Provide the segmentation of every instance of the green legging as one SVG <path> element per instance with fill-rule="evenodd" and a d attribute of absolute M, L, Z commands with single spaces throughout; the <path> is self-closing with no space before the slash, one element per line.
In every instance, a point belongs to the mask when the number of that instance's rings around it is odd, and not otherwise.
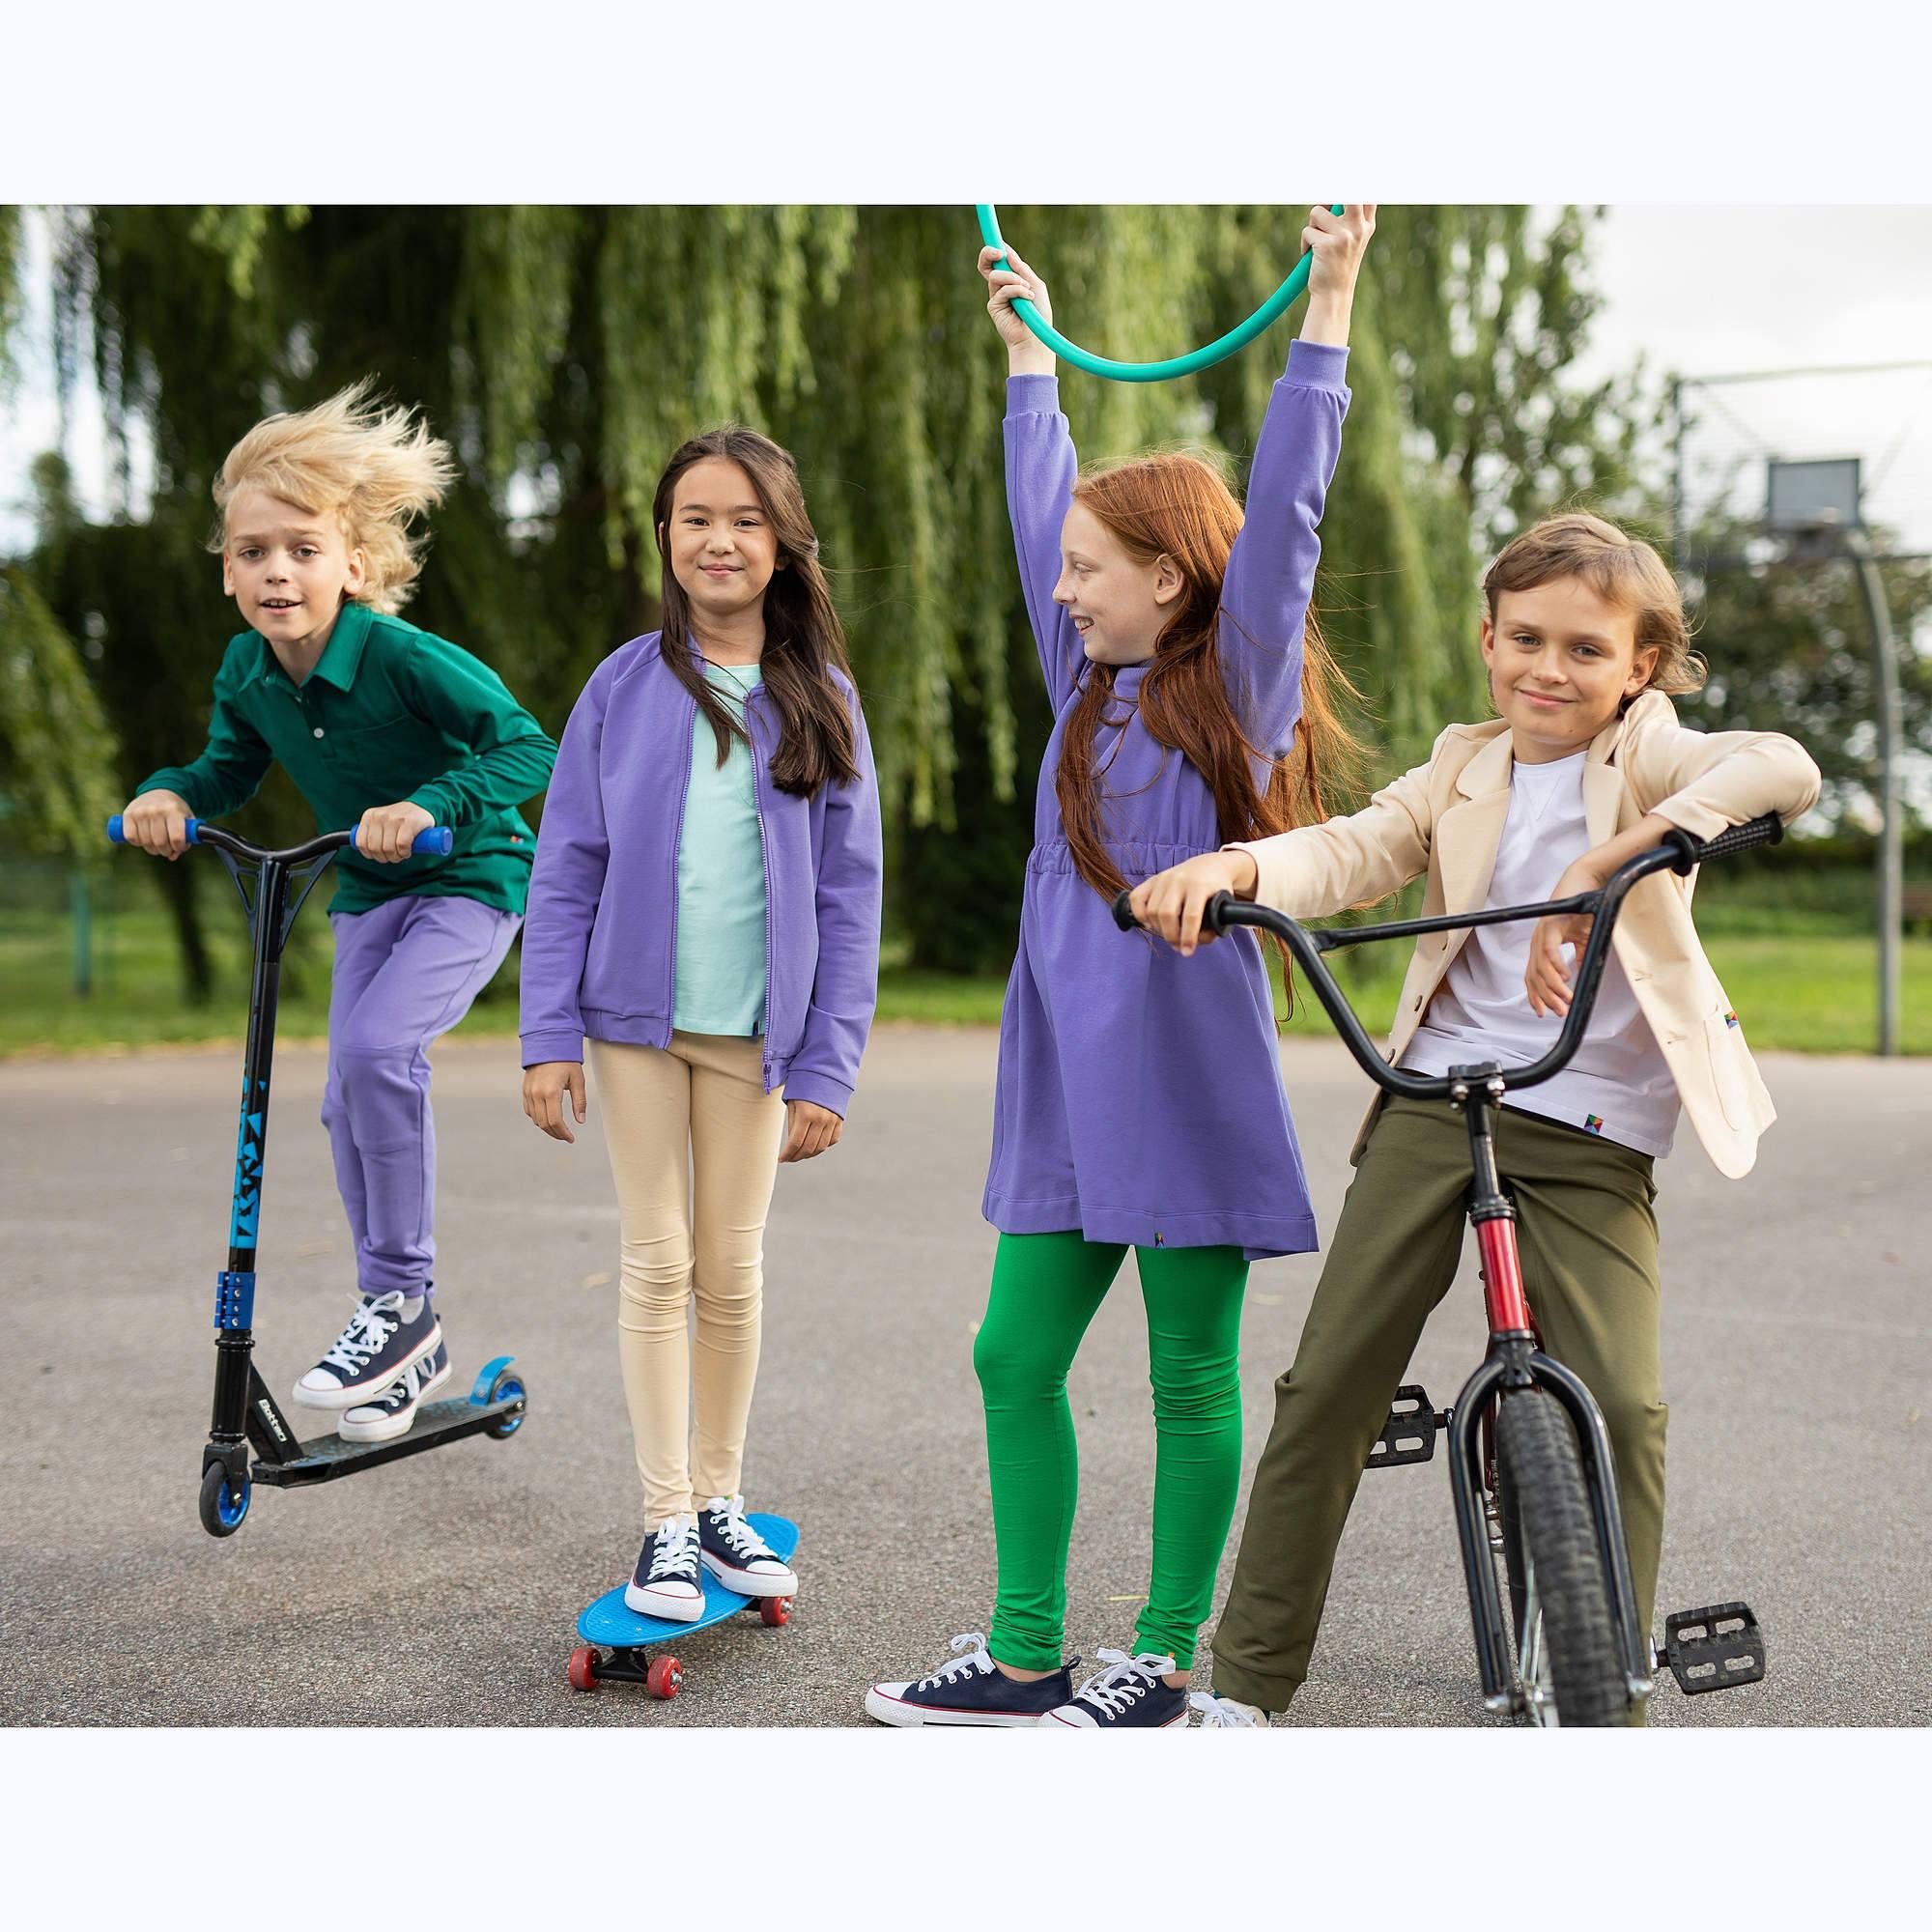
<path fill-rule="evenodd" d="M 1128 1250 L 1123 1244 L 1089 1243 L 1076 1232 L 1000 1236 L 986 1314 L 973 1354 L 984 1400 L 998 1566 L 997 1600 L 988 1647 L 996 1661 L 1024 1669 L 1056 1670 L 1064 1661 L 1065 1570 L 1078 1489 L 1078 1457 L 1065 1380 L 1076 1350 Z M 1135 1651 L 1173 1655 L 1179 1669 L 1191 1667 L 1198 1630 L 1209 1612 L 1216 1574 L 1237 1498 L 1242 1448 L 1237 1342 L 1247 1265 L 1236 1246 L 1135 1249 L 1148 1321 L 1157 1446 L 1151 1587 L 1136 1627 Z"/>

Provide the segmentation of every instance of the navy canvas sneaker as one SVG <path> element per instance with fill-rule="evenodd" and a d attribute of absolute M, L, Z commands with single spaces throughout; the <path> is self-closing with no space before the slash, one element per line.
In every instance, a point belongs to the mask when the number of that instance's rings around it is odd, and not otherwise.
<path fill-rule="evenodd" d="M 698 1521 L 701 1565 L 732 1590 L 751 1597 L 771 1598 L 794 1596 L 798 1587 L 795 1573 L 774 1553 L 746 1520 L 743 1495 L 710 1497 Z"/>
<path fill-rule="evenodd" d="M 955 1657 L 931 1675 L 914 1682 L 881 1683 L 868 1690 L 865 1701 L 867 1714 L 883 1723 L 904 1727 L 934 1725 L 1010 1727 L 1036 1727 L 1046 1711 L 1064 1702 L 1072 1691 L 1071 1668 L 1079 1660 L 1036 1682 L 1020 1683 L 998 1669 L 987 1651 L 983 1633 L 955 1635 L 950 1642 Z"/>
<path fill-rule="evenodd" d="M 375 1297 L 363 1297 L 341 1335 L 317 1364 L 294 1387 L 294 1401 L 309 1406 L 347 1409 L 388 1389 L 414 1363 L 433 1354 L 442 1341 L 439 1321 L 426 1297 L 412 1297 L 418 1305 L 414 1320 L 404 1320 L 405 1298 L 399 1290 Z"/>
<path fill-rule="evenodd" d="M 1047 1712 L 1038 1721 L 1045 1728 L 1150 1728 L 1185 1727 L 1189 1707 L 1187 1690 L 1166 1686 L 1164 1676 L 1178 1669 L 1174 1657 L 1146 1653 L 1131 1657 L 1118 1650 L 1102 1648 L 1095 1654 L 1107 1667 L 1091 1677 L 1072 1699 Z"/>
<path fill-rule="evenodd" d="M 341 1438 L 354 1441 L 386 1440 L 407 1433 L 414 1419 L 420 1403 L 448 1381 L 451 1372 L 446 1349 L 440 1340 L 433 1353 L 415 1362 L 375 1401 L 344 1411 L 337 1427 Z"/>
<path fill-rule="evenodd" d="M 704 1598 L 701 1580 L 697 1520 L 694 1514 L 671 1518 L 646 1535 L 632 1580 L 624 1590 L 626 1605 L 639 1614 L 685 1622 L 695 1621 L 703 1613 Z"/>

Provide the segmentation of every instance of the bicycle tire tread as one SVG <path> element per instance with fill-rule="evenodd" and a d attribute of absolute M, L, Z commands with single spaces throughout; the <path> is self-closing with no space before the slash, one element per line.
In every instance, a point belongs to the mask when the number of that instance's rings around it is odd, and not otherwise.
<path fill-rule="evenodd" d="M 1507 1512 L 1533 1560 L 1560 1723 L 1565 1728 L 1622 1726 L 1629 1721 L 1629 1698 L 1591 1507 L 1573 1429 L 1558 1401 L 1539 1389 L 1507 1395 L 1500 1405 L 1495 1428 L 1499 1476 L 1509 1499 Z"/>

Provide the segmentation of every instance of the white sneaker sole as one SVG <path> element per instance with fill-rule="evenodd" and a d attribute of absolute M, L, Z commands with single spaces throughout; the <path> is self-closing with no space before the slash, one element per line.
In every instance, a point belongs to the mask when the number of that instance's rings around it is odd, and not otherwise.
<path fill-rule="evenodd" d="M 704 1569 L 734 1592 L 753 1598 L 796 1597 L 798 1587 L 796 1576 L 788 1568 L 778 1572 L 763 1572 L 737 1569 L 708 1551 L 700 1550 L 700 1561 Z"/>
<path fill-rule="evenodd" d="M 639 1588 L 634 1583 L 626 1585 L 624 1595 L 626 1606 L 639 1615 L 680 1622 L 695 1622 L 704 1614 L 705 1603 L 701 1593 L 696 1598 L 666 1598 Z"/>
<path fill-rule="evenodd" d="M 403 1409 L 392 1414 L 372 1409 L 366 1421 L 357 1420 L 355 1409 L 344 1412 L 338 1425 L 337 1433 L 342 1439 L 354 1441 L 378 1441 L 391 1439 L 407 1433 L 411 1428 L 422 1404 L 449 1380 L 453 1372 L 452 1365 L 446 1362 L 442 1369 L 422 1385 L 413 1401 Z"/>
<path fill-rule="evenodd" d="M 866 1712 L 876 1720 L 895 1727 L 1037 1727 L 1042 1720 L 1038 1715 L 1025 1714 L 999 1715 L 995 1714 L 949 1713 L 908 1703 L 886 1695 L 875 1686 L 866 1693 L 865 1704 Z"/>
<path fill-rule="evenodd" d="M 1063 1718 L 1055 1711 L 1050 1711 L 1039 1718 L 1037 1721 L 1040 1727 L 1057 1730 L 1065 1729 L 1101 1728 L 1093 1721 Z M 1131 1728 L 1188 1728 L 1189 1714 L 1185 1707 L 1182 1712 L 1176 1718 L 1154 1726 L 1135 1726 Z"/>
<path fill-rule="evenodd" d="M 354 1384 L 340 1385 L 331 1390 L 310 1387 L 300 1380 L 294 1386 L 293 1399 L 298 1405 L 329 1410 L 347 1409 L 362 1406 L 391 1386 L 412 1366 L 433 1353 L 442 1340 L 440 1322 L 433 1319 L 426 1337 L 391 1369 Z"/>

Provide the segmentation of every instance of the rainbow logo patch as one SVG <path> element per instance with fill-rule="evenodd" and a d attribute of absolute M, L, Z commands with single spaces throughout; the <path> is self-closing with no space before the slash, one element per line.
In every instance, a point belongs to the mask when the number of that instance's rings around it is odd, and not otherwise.
<path fill-rule="evenodd" d="M 1741 1025 L 1735 1010 L 1726 1012 L 1725 1017 L 1727 1028 L 1735 1029 Z"/>
<path fill-rule="evenodd" d="M 1605 1123 L 1602 1117 L 1591 1114 L 1585 1117 L 1584 1124 L 1585 1130 L 1594 1133 L 1601 1133 Z"/>

